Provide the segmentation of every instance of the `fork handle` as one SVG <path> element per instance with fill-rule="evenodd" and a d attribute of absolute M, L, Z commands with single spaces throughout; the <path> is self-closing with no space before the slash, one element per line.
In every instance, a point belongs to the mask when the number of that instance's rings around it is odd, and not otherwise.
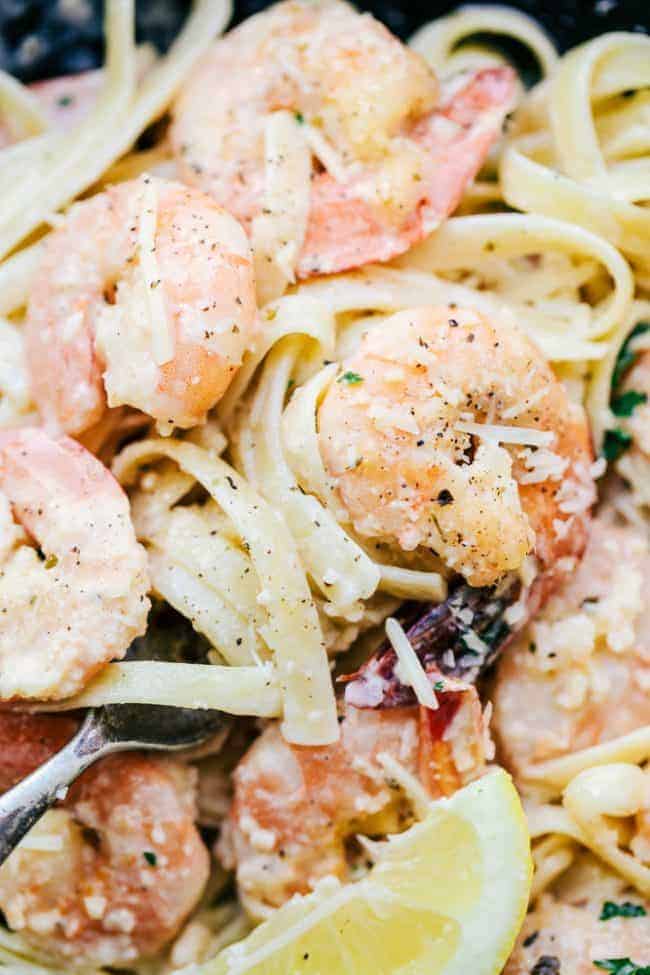
<path fill-rule="evenodd" d="M 67 745 L 27 777 L 0 797 L 0 865 L 4 862 L 23 837 L 50 807 L 67 792 L 67 787 L 86 769 L 101 757 L 116 750 L 116 744 L 105 738 L 95 712 L 90 710 L 80 729 Z"/>

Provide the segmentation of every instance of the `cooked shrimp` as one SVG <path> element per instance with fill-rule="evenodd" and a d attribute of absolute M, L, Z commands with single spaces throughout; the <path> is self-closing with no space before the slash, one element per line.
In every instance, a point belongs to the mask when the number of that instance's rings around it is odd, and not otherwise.
<path fill-rule="evenodd" d="M 650 622 L 646 616 L 650 598 L 650 556 L 644 539 L 632 528 L 619 526 L 602 514 L 594 522 L 584 558 L 573 578 L 547 603 L 546 608 L 501 659 L 494 692 L 494 728 L 505 764 L 520 778 L 526 778 L 539 762 L 588 747 L 630 732 L 650 722 Z"/>
<path fill-rule="evenodd" d="M 322 747 L 293 746 L 285 741 L 276 723 L 267 728 L 240 762 L 234 774 L 235 795 L 227 827 L 218 848 L 226 867 L 235 868 L 240 896 L 253 916 L 263 916 L 269 908 L 281 905 L 296 892 L 305 893 L 327 874 L 349 879 L 353 870 L 347 845 L 358 834 L 375 835 L 398 831 L 410 823 L 409 803 L 381 759 L 384 752 L 419 779 L 432 797 L 449 794 L 483 771 L 487 731 L 475 689 L 458 685 L 460 689 L 441 695 L 437 712 L 413 705 L 379 710 L 362 710 L 346 704 L 341 713 L 341 739 L 334 745 Z"/>
<path fill-rule="evenodd" d="M 107 406 L 129 405 L 154 417 L 162 431 L 199 424 L 224 392 L 252 340 L 255 315 L 253 274 L 249 247 L 244 232 L 233 218 L 200 192 L 165 180 L 146 177 L 114 187 L 72 207 L 62 227 L 48 236 L 40 270 L 30 296 L 26 326 L 27 355 L 35 400 L 46 425 L 78 435 L 102 419 Z"/>
<path fill-rule="evenodd" d="M 4 793 L 41 765 L 64 746 L 77 731 L 79 727 L 79 720 L 74 716 L 24 713 L 5 709 L 0 712 L 0 794 Z"/>
<path fill-rule="evenodd" d="M 101 69 L 32 83 L 27 86 L 29 91 L 33 95 L 44 124 L 56 132 L 64 132 L 73 128 L 86 117 L 96 102 L 106 81 L 106 75 Z M 25 137 L 27 133 L 16 130 L 16 123 L 11 112 L 7 112 L 0 120 L 0 149 Z"/>
<path fill-rule="evenodd" d="M 491 586 L 509 572 L 521 569 L 530 552 L 536 556 L 544 590 L 573 568 L 584 547 L 590 507 L 595 498 L 589 428 L 582 408 L 572 402 L 535 345 L 512 323 L 491 321 L 473 310 L 454 308 L 420 308 L 401 312 L 365 334 L 356 353 L 342 363 L 340 376 L 327 391 L 318 414 L 320 451 L 352 525 L 359 535 L 388 543 L 408 553 L 434 551 L 451 571 L 461 574 L 472 587 Z"/>
<path fill-rule="evenodd" d="M 195 826 L 195 772 L 180 762 L 131 753 L 104 759 L 83 775 L 71 789 L 64 803 L 46 815 L 0 869 L 0 906 L 10 927 L 36 948 L 62 963 L 105 965 L 130 968 L 134 962 L 157 953 L 171 940 L 197 903 L 209 874 L 209 855 Z M 4 714 L 0 715 L 0 774 L 8 786 L 13 778 L 25 775 L 60 746 L 70 733 L 71 720 L 57 716 Z"/>
<path fill-rule="evenodd" d="M 299 277 L 336 271 L 394 257 L 431 232 L 456 207 L 467 184 L 476 175 L 514 100 L 515 80 L 510 68 L 491 69 L 452 79 L 440 91 L 437 80 L 425 61 L 398 41 L 376 20 L 337 0 L 315 3 L 287 0 L 250 19 L 213 45 L 187 82 L 173 110 L 171 137 L 182 179 L 209 192 L 249 227 L 265 206 L 265 125 L 270 115 L 279 110 L 291 111 L 318 161 L 312 168 L 305 239 L 300 246 L 296 270 Z"/>
<path fill-rule="evenodd" d="M 80 124 L 90 113 L 100 98 L 107 83 L 106 69 L 100 68 L 29 83 L 26 87 L 33 99 L 35 107 L 48 131 L 55 134 L 68 132 Z M 0 110 L 0 149 L 34 133 L 31 129 L 27 131 L 18 127 L 10 104 L 3 106 L 4 112 Z M 155 60 L 155 53 L 151 45 L 143 44 L 137 49 L 136 70 L 138 80 L 142 79 Z"/>
<path fill-rule="evenodd" d="M 650 902 L 641 899 L 637 892 L 627 889 L 623 880 L 600 867 L 591 856 L 585 856 L 577 868 L 573 868 L 552 893 L 542 895 L 535 907 L 528 915 L 514 951 L 504 971 L 504 975 L 593 975 L 597 970 L 593 962 L 628 958 L 642 966 L 650 960 L 650 928 L 649 924 Z M 610 916 L 607 920 L 600 919 L 606 904 L 615 905 L 627 904 L 629 916 Z M 636 907 L 637 915 L 629 911 Z"/>
<path fill-rule="evenodd" d="M 133 638 L 145 632 L 149 601 L 145 550 L 136 542 L 127 498 L 109 471 L 84 448 L 66 437 L 54 439 L 40 429 L 29 428 L 0 433 L 0 651 L 0 699 L 22 698 L 57 699 L 74 694 L 109 660 L 122 657 Z"/>

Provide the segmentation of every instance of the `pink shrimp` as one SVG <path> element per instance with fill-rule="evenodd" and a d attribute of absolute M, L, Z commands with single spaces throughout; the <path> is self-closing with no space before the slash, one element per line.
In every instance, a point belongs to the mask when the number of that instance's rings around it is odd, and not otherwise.
<path fill-rule="evenodd" d="M 360 536 L 390 544 L 397 552 L 415 553 L 424 561 L 432 548 L 448 569 L 463 576 L 474 587 L 493 586 L 508 573 L 519 570 L 529 553 L 536 557 L 539 569 L 535 597 L 538 604 L 557 581 L 573 569 L 584 548 L 595 489 L 591 473 L 592 451 L 589 429 L 583 410 L 572 403 L 535 345 L 515 325 L 491 320 L 470 308 L 417 308 L 395 314 L 380 327 L 367 331 L 356 353 L 342 363 L 339 379 L 331 384 L 319 409 L 319 441 L 323 459 L 352 525 Z"/>
<path fill-rule="evenodd" d="M 0 664 L 0 698 L 63 698 L 77 692 L 109 660 L 122 657 L 132 640 L 145 631 L 148 611 L 146 553 L 136 541 L 126 496 L 110 472 L 79 444 L 65 437 L 54 439 L 40 429 L 24 429 L 0 434 Z"/>
<path fill-rule="evenodd" d="M 66 132 L 73 128 L 85 118 L 95 104 L 106 81 L 105 73 L 101 69 L 32 83 L 28 87 L 29 92 L 33 95 L 41 114 L 43 123 L 51 127 L 53 132 Z M 8 112 L 7 117 L 0 120 L 0 149 L 25 137 L 26 132 L 16 131 L 14 120 Z"/>
<path fill-rule="evenodd" d="M 107 74 L 106 69 L 100 68 L 29 83 L 26 88 L 35 101 L 43 122 L 53 134 L 66 133 L 78 126 L 90 113 L 95 106 L 107 84 Z M 32 132 L 16 131 L 16 124 L 11 112 L 7 110 L 5 118 L 0 118 L 0 148 L 18 141 Z M 136 72 L 138 79 L 142 78 L 155 60 L 155 54 L 150 45 L 142 45 L 137 49 Z"/>
<path fill-rule="evenodd" d="M 603 514 L 594 521 L 584 559 L 573 577 L 550 600 L 541 614 L 501 658 L 494 693 L 494 727 L 505 765 L 521 780 L 535 774 L 535 764 L 598 744 L 630 732 L 650 723 L 650 627 L 645 610 L 650 596 L 650 557 L 644 539 L 632 528 L 620 526 Z"/>
<path fill-rule="evenodd" d="M 314 165 L 309 190 L 309 215 L 295 270 L 299 277 L 335 272 L 374 261 L 385 261 L 403 252 L 437 227 L 456 207 L 467 184 L 474 178 L 514 101 L 515 79 L 510 68 L 490 69 L 445 81 L 440 92 L 435 76 L 422 58 L 401 44 L 376 20 L 337 0 L 316 3 L 287 0 L 250 19 L 215 44 L 196 69 L 174 106 L 171 139 L 182 178 L 210 193 L 249 227 L 265 206 L 264 132 L 267 118 L 278 109 L 293 112 L 324 172 Z"/>
<path fill-rule="evenodd" d="M 199 424 L 225 391 L 254 335 L 255 299 L 250 250 L 244 232 L 233 218 L 200 192 L 163 179 L 143 178 L 115 186 L 71 208 L 63 226 L 48 236 L 41 265 L 29 301 L 26 326 L 27 356 L 35 400 L 46 425 L 78 436 L 101 420 L 108 406 L 129 405 L 153 417 L 162 431 Z"/>
<path fill-rule="evenodd" d="M 504 975 L 593 975 L 609 960 L 628 958 L 641 966 L 650 960 L 649 902 L 627 887 L 623 880 L 599 866 L 591 856 L 587 855 L 556 886 L 556 890 L 543 894 L 528 915 L 512 955 L 504 971 Z M 603 918 L 603 908 L 608 903 L 614 906 L 627 903 L 628 916 L 616 914 Z M 596 968 L 595 962 L 603 963 Z M 620 970 L 632 971 L 631 967 Z"/>
<path fill-rule="evenodd" d="M 235 794 L 230 816 L 219 850 L 226 866 L 236 869 L 239 892 L 249 912 L 260 917 L 298 892 L 307 893 L 323 876 L 334 875 L 344 880 L 351 877 L 353 862 L 348 845 L 356 834 L 374 835 L 399 831 L 410 822 L 409 802 L 382 760 L 385 753 L 417 778 L 432 797 L 448 795 L 482 772 L 486 756 L 486 725 L 475 689 L 451 682 L 449 691 L 440 696 L 438 711 L 419 708 L 413 697 L 405 706 L 378 710 L 363 710 L 346 703 L 341 710 L 341 738 L 334 746 L 306 747 L 288 745 L 275 723 L 266 729 L 239 764 L 234 774 Z"/>
<path fill-rule="evenodd" d="M 197 903 L 208 878 L 209 856 L 195 825 L 195 777 L 192 769 L 180 762 L 132 753 L 104 759 L 79 778 L 62 804 L 46 815 L 0 869 L 0 906 L 10 926 L 30 944 L 60 963 L 128 967 L 159 952 L 174 936 Z M 76 721 L 60 716 L 5 714 L 0 714 L 0 788 L 7 789 L 61 747 L 75 730 Z M 50 846 L 44 850 L 33 840 L 47 836 Z"/>

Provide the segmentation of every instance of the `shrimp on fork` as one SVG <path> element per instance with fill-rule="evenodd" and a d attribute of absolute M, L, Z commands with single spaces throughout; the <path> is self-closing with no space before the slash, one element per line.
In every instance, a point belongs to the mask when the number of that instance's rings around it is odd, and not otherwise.
<path fill-rule="evenodd" d="M 176 183 L 147 176 L 116 185 L 72 207 L 62 226 L 48 236 L 28 306 L 26 324 L 26 351 L 35 402 L 47 427 L 77 436 L 101 422 L 108 407 L 130 406 L 154 418 L 163 433 L 200 424 L 225 391 L 253 340 L 255 325 L 255 301 L 251 255 L 246 236 L 235 220 L 204 194 Z"/>
<path fill-rule="evenodd" d="M 149 606 L 146 553 L 135 537 L 126 496 L 112 474 L 82 446 L 66 437 L 53 438 L 40 429 L 28 428 L 0 433 L 0 549 L 2 565 L 0 576 L 0 699 L 62 699 L 79 691 L 90 678 L 110 660 L 123 657 L 131 641 L 145 631 Z"/>
<path fill-rule="evenodd" d="M 209 875 L 209 856 L 196 827 L 195 772 L 180 761 L 131 753 L 104 758 L 82 776 L 71 788 L 64 802 L 43 818 L 0 868 L 0 906 L 9 924 L 28 943 L 62 965 L 104 965 L 126 968 L 159 952 L 171 940 L 197 904 Z M 6 712 L 0 715 L 0 789 L 6 790 L 56 752 L 75 731 L 76 720 L 58 715 L 30 715 Z"/>
<path fill-rule="evenodd" d="M 293 270 L 299 278 L 334 272 L 396 257 L 436 228 L 457 206 L 465 188 L 478 172 L 515 99 L 515 75 L 509 68 L 489 69 L 451 79 L 441 85 L 424 60 L 402 44 L 369 14 L 360 14 L 341 0 L 324 0 L 318 3 L 286 0 L 257 15 L 215 43 L 196 68 L 174 106 L 171 139 L 182 180 L 206 190 L 253 231 L 262 217 L 273 216 L 274 204 L 266 198 L 265 156 L 267 173 L 282 155 L 266 126 L 277 112 L 295 117 L 294 139 L 304 140 L 319 164 L 299 164 L 310 199 L 301 239 L 291 241 Z M 285 196 L 275 209 L 281 219 L 289 205 Z"/>

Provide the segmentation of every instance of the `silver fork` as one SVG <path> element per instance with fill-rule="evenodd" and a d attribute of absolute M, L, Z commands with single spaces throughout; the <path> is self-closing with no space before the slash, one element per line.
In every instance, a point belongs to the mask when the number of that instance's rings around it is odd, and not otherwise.
<path fill-rule="evenodd" d="M 79 775 L 100 758 L 119 751 L 138 749 L 175 752 L 202 744 L 225 727 L 227 717 L 220 712 L 155 705 L 117 704 L 90 710 L 78 732 L 65 747 L 18 784 L 0 797 L 0 865 L 4 861 L 29 830 L 56 801 L 64 798 L 70 785 Z"/>

